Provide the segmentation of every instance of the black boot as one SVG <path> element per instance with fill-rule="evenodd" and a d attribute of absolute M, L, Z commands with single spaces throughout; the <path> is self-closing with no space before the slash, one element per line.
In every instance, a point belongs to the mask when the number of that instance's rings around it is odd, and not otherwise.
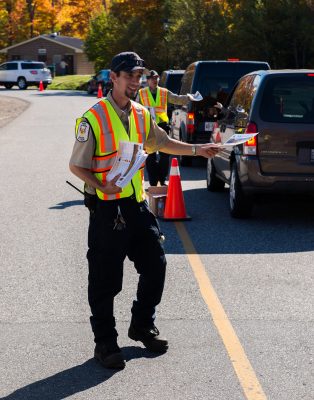
<path fill-rule="evenodd" d="M 116 369 L 123 369 L 125 366 L 125 361 L 122 355 L 121 350 L 117 344 L 118 343 L 97 343 L 95 347 L 94 356 L 105 368 Z"/>
<path fill-rule="evenodd" d="M 159 353 L 163 353 L 167 352 L 168 348 L 168 342 L 166 339 L 159 336 L 159 332 L 155 325 L 152 325 L 148 327 L 142 327 L 136 326 L 132 322 L 128 331 L 128 335 L 130 339 L 137 341 L 141 341 L 148 350 L 152 352 Z"/>

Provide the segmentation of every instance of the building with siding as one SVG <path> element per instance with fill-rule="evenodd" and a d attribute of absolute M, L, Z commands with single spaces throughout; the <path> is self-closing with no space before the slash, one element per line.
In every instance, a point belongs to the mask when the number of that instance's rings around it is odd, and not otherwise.
<path fill-rule="evenodd" d="M 70 75 L 77 74 L 94 74 L 94 63 L 89 61 L 88 60 L 83 48 L 84 43 L 81 39 L 72 37 L 61 36 L 54 33 L 52 34 L 44 34 L 0 50 L 0 53 L 5 54 L 7 61 L 16 60 L 29 60 L 45 62 L 47 66 L 52 68 L 56 75 L 61 75 L 65 73 Z M 66 62 L 66 69 L 62 68 L 63 65 L 62 61 Z"/>

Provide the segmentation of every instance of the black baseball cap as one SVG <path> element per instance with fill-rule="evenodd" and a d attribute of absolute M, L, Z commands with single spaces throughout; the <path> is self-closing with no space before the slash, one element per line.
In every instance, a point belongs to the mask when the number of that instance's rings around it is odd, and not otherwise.
<path fill-rule="evenodd" d="M 137 70 L 141 70 L 144 71 L 145 69 L 145 64 L 144 60 L 140 58 L 138 54 L 134 52 L 123 52 L 114 56 L 111 63 L 111 69 L 113 72 L 117 72 L 122 71 L 129 72 Z"/>
<path fill-rule="evenodd" d="M 157 71 L 153 70 L 151 70 L 147 76 L 147 79 L 155 77 L 159 77 L 159 75 Z"/>

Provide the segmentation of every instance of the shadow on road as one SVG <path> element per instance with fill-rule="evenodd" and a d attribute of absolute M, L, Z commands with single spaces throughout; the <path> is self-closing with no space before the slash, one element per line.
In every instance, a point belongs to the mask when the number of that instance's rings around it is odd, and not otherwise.
<path fill-rule="evenodd" d="M 228 205 L 229 198 L 227 189 L 222 193 L 210 193 L 205 189 L 184 190 L 184 196 L 187 213 L 191 216 L 193 220 L 184 223 L 186 228 L 198 254 L 254 254 L 277 253 L 305 252 L 314 250 L 314 210 L 312 197 L 279 197 L 261 198 L 256 205 L 251 218 L 247 219 L 235 219 L 230 216 Z M 173 222 L 167 222 L 159 220 L 162 232 L 166 235 L 165 249 L 167 254 L 185 254 L 184 249 Z M 59 203 L 50 207 L 51 210 L 62 210 L 75 206 L 83 206 L 83 200 L 73 200 Z"/>
<path fill-rule="evenodd" d="M 30 95 L 35 96 L 39 96 L 50 97 L 57 96 L 76 97 L 92 97 L 86 93 L 88 92 L 81 91 L 63 90 L 47 90 L 42 92 L 36 91 Z M 95 95 L 95 103 L 99 101 Z"/>
<path fill-rule="evenodd" d="M 303 252 L 314 251 L 314 217 L 313 196 L 300 196 L 287 195 L 264 197 L 260 197 L 255 206 L 252 217 L 248 219 L 235 219 L 230 216 L 229 209 L 229 198 L 228 189 L 220 193 L 207 192 L 204 180 L 204 188 L 195 188 L 188 190 L 184 190 L 184 196 L 187 213 L 193 220 L 184 223 L 198 254 L 257 254 Z M 162 232 L 166 235 L 165 249 L 167 254 L 185 254 L 184 248 L 173 223 L 160 220 Z M 204 179 L 206 172 L 201 160 L 194 159 L 193 167 L 181 168 L 181 179 L 193 182 Z M 83 204 L 83 200 L 72 200 L 74 201 L 62 202 L 49 209 L 62 209 Z"/>
<path fill-rule="evenodd" d="M 73 367 L 41 380 L 35 382 L 18 389 L 7 396 L 0 399 L 3 400 L 61 400 L 96 386 L 105 382 L 117 373 L 122 372 L 118 370 L 111 370 L 103 368 L 95 359 L 90 359 L 82 364 Z M 128 346 L 121 349 L 127 362 L 133 359 L 144 358 L 154 358 L 160 356 L 147 351 L 146 349 L 134 346 Z"/>
<path fill-rule="evenodd" d="M 99 101 L 97 98 L 96 94 L 91 95 L 86 92 L 87 91 L 79 90 L 45 90 L 41 92 L 35 87 L 28 87 L 26 93 L 30 94 L 33 96 L 60 96 L 83 97 L 81 96 L 88 97 L 94 97 L 95 99 L 95 103 Z M 21 93 L 25 92 L 26 91 L 22 91 L 16 87 L 11 88 L 13 89 L 8 90 L 4 88 L 0 88 L 0 95 L 2 91 L 4 93 L 2 94 L 10 93 L 14 94 L 14 92 Z"/>
<path fill-rule="evenodd" d="M 119 371 L 114 370 L 110 371 L 103 368 L 92 358 L 84 363 L 60 372 L 56 374 L 28 385 L 19 389 L 5 397 L 1 400 L 60 400 L 80 392 L 87 390 L 100 384 L 106 381 Z"/>
<path fill-rule="evenodd" d="M 55 209 L 60 210 L 58 209 L 63 209 L 74 206 L 79 206 L 84 205 L 84 201 L 82 200 L 74 200 L 72 201 L 68 201 L 59 203 L 54 206 L 49 207 L 49 209 Z"/>
<path fill-rule="evenodd" d="M 205 189 L 185 190 L 184 195 L 187 212 L 192 217 L 192 221 L 184 223 L 198 254 L 243 254 L 284 253 L 314 251 L 314 215 L 313 198 L 307 197 L 281 197 L 261 198 L 255 207 L 252 218 L 246 219 L 235 219 L 230 216 L 228 205 L 229 198 L 227 189 L 222 193 L 210 193 Z M 185 253 L 172 223 L 161 221 L 162 230 L 166 236 L 166 252 L 172 254 Z"/>

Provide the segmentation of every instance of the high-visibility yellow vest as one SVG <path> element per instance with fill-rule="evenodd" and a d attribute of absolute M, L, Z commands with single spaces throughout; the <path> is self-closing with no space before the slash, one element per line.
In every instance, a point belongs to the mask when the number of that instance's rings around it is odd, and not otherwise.
<path fill-rule="evenodd" d="M 166 122 L 166 123 L 170 122 L 167 114 L 168 90 L 164 88 L 157 87 L 156 98 L 155 101 L 148 86 L 144 88 L 139 90 L 139 95 L 141 104 L 147 107 L 152 107 L 155 109 L 156 119 L 156 123 Z"/>
<path fill-rule="evenodd" d="M 82 118 L 77 119 L 76 124 L 77 128 L 82 120 L 87 119 L 92 128 L 95 138 L 96 143 L 91 170 L 99 181 L 106 183 L 106 177 L 113 165 L 119 146 L 119 141 L 129 141 L 144 144 L 150 129 L 150 114 L 144 107 L 135 102 L 131 101 L 131 110 L 129 122 L 129 136 L 126 131 L 123 124 L 108 99 L 105 98 L 96 104 L 84 114 Z M 145 192 L 143 187 L 144 179 L 144 163 L 133 177 L 131 181 L 123 188 L 121 193 L 115 194 L 105 194 L 97 189 L 95 190 L 100 200 L 112 200 L 129 197 L 135 195 L 137 202 L 145 201 Z"/>

